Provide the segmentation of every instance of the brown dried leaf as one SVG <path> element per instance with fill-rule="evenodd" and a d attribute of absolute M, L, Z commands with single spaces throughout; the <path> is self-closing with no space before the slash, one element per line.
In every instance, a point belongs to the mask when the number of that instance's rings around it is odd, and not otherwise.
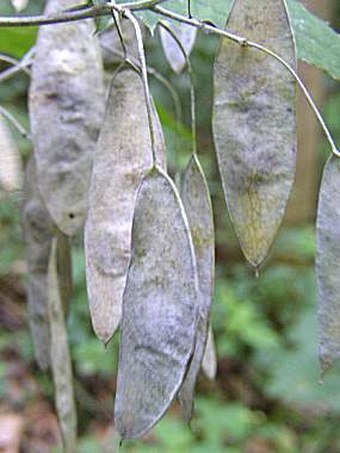
<path fill-rule="evenodd" d="M 154 167 L 143 180 L 138 191 L 132 231 L 132 252 L 124 295 L 120 351 L 115 411 L 115 422 L 122 439 L 140 437 L 152 428 L 164 414 L 175 397 L 182 382 L 193 350 L 197 318 L 197 304 L 198 292 L 197 271 L 192 240 L 184 210 L 173 182 L 161 169 Z"/>
<path fill-rule="evenodd" d="M 22 169 L 20 152 L 9 131 L 5 120 L 0 113 L 0 187 L 7 191 L 12 191 L 22 189 Z"/>
<path fill-rule="evenodd" d="M 29 324 L 33 342 L 35 357 L 38 364 L 42 370 L 46 370 L 49 366 L 50 362 L 50 335 L 48 311 L 48 299 L 47 276 L 48 262 L 53 234 L 53 225 L 49 214 L 41 198 L 38 188 L 35 163 L 33 155 L 29 159 L 26 167 L 24 189 L 24 195 L 25 199 L 22 210 L 22 225 L 26 250 L 26 257 L 28 268 L 28 276 L 27 289 Z"/>
<path fill-rule="evenodd" d="M 316 274 L 318 294 L 319 356 L 323 372 L 332 366 L 333 361 L 339 359 L 340 355 L 340 194 L 339 190 L 340 184 L 340 159 L 335 157 L 331 157 L 325 166 L 320 192 L 316 228 Z"/>
<path fill-rule="evenodd" d="M 224 38 L 220 44 L 214 70 L 215 84 L 213 131 L 220 172 L 226 199 L 235 230 L 246 258 L 255 267 L 259 266 L 268 253 L 283 217 L 294 179 L 296 154 L 295 81 L 285 68 L 273 58 L 257 50 L 236 44 Z M 284 0 L 235 0 L 226 28 L 231 31 L 257 42 L 276 52 L 292 66 L 296 67 L 294 42 Z"/>
<path fill-rule="evenodd" d="M 207 336 L 210 308 L 213 300 L 214 282 L 215 251 L 213 213 L 208 185 L 200 164 L 196 155 L 193 155 L 185 171 L 181 189 L 181 196 L 189 224 L 194 246 L 197 263 L 198 276 L 200 295 L 196 302 L 198 306 L 200 314 L 196 335 L 195 348 L 188 372 L 179 393 L 179 397 L 182 407 L 185 419 L 190 421 L 193 411 L 194 390 L 198 373 L 200 369 L 204 353 Z"/>
<path fill-rule="evenodd" d="M 94 34 L 94 25 L 92 20 L 42 27 L 39 31 L 36 47 L 36 52 L 32 70 L 32 80 L 29 97 L 29 104 L 32 135 L 35 151 L 40 191 L 54 221 L 65 234 L 74 235 L 84 223 L 87 210 L 88 187 L 94 148 L 102 121 L 104 110 L 104 99 L 101 56 L 98 43 Z M 45 12 L 49 14 L 75 5 L 73 0 L 49 0 Z"/>
<path fill-rule="evenodd" d="M 89 212 L 85 230 L 86 276 L 92 323 L 97 336 L 105 343 L 109 340 L 117 328 L 121 317 L 122 299 L 130 256 L 132 219 L 138 186 L 152 163 L 151 143 L 142 80 L 139 73 L 129 68 L 115 73 L 109 92 L 105 120 L 98 141 L 91 180 Z M 157 114 L 154 108 L 154 124 L 156 132 L 156 149 L 159 164 L 165 168 L 165 143 Z"/>
<path fill-rule="evenodd" d="M 160 37 L 165 56 L 169 64 L 175 73 L 180 74 L 186 66 L 186 61 L 182 52 L 177 43 L 167 30 L 162 27 L 159 28 Z M 197 28 L 190 26 L 186 24 L 180 24 L 168 23 L 168 25 L 174 32 L 178 38 L 181 42 L 185 50 L 187 55 L 189 56 L 194 46 L 196 39 L 197 32 Z"/>
<path fill-rule="evenodd" d="M 57 269 L 58 265 L 58 247 L 59 237 L 53 237 L 48 267 L 48 301 L 50 325 L 51 337 L 51 365 L 55 391 L 55 401 L 63 442 L 64 451 L 67 453 L 73 453 L 75 450 L 77 431 L 77 421 L 74 396 L 73 387 L 73 381 L 71 361 L 66 328 L 63 309 L 63 302 L 61 298 L 58 273 Z"/>

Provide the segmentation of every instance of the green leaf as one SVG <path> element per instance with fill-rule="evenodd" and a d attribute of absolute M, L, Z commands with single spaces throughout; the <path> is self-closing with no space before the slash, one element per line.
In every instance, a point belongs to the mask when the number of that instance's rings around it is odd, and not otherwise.
<path fill-rule="evenodd" d="M 36 38 L 37 32 L 37 28 L 33 27 L 27 28 L 20 27 L 18 28 L 4 28 L 0 29 L 0 53 L 4 53 L 16 58 L 20 58 L 34 45 Z"/>
<path fill-rule="evenodd" d="M 302 60 L 319 68 L 325 71 L 335 79 L 340 80 L 340 34 L 335 32 L 326 22 L 318 18 L 311 13 L 300 3 L 293 0 L 288 0 L 288 5 L 291 17 L 297 45 L 298 57 Z"/>

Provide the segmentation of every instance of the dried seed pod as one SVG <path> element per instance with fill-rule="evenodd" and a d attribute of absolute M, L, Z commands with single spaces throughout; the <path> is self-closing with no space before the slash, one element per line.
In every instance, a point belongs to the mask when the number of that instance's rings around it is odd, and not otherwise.
<path fill-rule="evenodd" d="M 73 290 L 72 264 L 71 247 L 70 240 L 67 236 L 60 232 L 58 238 L 57 259 L 57 267 L 59 279 L 59 287 L 61 300 L 63 301 L 63 309 L 66 316 L 68 312 L 70 299 L 71 299 Z"/>
<path fill-rule="evenodd" d="M 133 214 L 138 185 L 152 164 L 151 143 L 142 80 L 139 74 L 133 68 L 117 71 L 112 81 L 108 96 L 106 116 L 97 145 L 91 180 L 89 211 L 85 232 L 86 276 L 92 323 L 97 336 L 106 344 L 117 328 L 120 321 L 122 300 L 131 249 L 131 233 Z M 165 145 L 160 123 L 154 108 L 154 126 L 156 133 L 156 149 L 159 165 L 165 168 Z"/>
<path fill-rule="evenodd" d="M 186 61 L 182 52 L 178 45 L 172 36 L 164 29 L 161 26 L 159 29 L 160 37 L 165 56 L 168 62 L 175 73 L 180 74 L 185 67 Z M 178 38 L 181 42 L 185 50 L 187 55 L 189 56 L 194 46 L 196 39 L 197 32 L 197 28 L 190 26 L 186 24 L 180 24 L 168 23 L 169 27 L 171 27 L 176 34 Z"/>
<path fill-rule="evenodd" d="M 204 353 L 208 330 L 209 314 L 213 298 L 215 254 L 214 231 L 213 214 L 208 185 L 200 164 L 196 155 L 194 153 L 185 171 L 181 189 L 181 196 L 189 224 L 194 246 L 197 263 L 198 276 L 200 295 L 197 301 L 200 314 L 196 336 L 195 348 L 188 372 L 179 393 L 179 398 L 182 406 L 185 419 L 190 420 L 192 416 L 195 385 L 198 373 L 200 369 Z"/>
<path fill-rule="evenodd" d="M 17 12 L 21 12 L 24 8 L 25 9 L 28 4 L 28 1 L 30 0 L 11 0 L 11 2 L 13 6 Z"/>
<path fill-rule="evenodd" d="M 48 311 L 48 299 L 47 276 L 48 262 L 53 234 L 53 224 L 49 214 L 41 198 L 38 188 L 34 158 L 32 154 L 27 164 L 25 174 L 24 193 L 25 201 L 22 210 L 22 225 L 26 250 L 26 257 L 28 268 L 28 274 L 27 291 L 29 323 L 33 342 L 35 357 L 38 364 L 42 370 L 46 370 L 49 366 L 50 362 L 50 333 Z"/>
<path fill-rule="evenodd" d="M 58 270 L 58 237 L 54 237 L 52 241 L 51 250 L 48 267 L 48 302 L 51 338 L 51 365 L 55 391 L 55 399 L 57 412 L 62 436 L 64 451 L 67 453 L 73 453 L 75 450 L 77 431 L 77 422 L 73 386 L 73 379 L 71 361 L 66 328 L 63 309 L 63 302 L 61 298 Z"/>
<path fill-rule="evenodd" d="M 333 361 L 340 358 L 340 244 L 340 159 L 335 157 L 331 157 L 325 166 L 320 192 L 316 228 L 316 275 L 318 295 L 319 354 L 322 370 L 325 371 L 331 367 Z"/>
<path fill-rule="evenodd" d="M 43 27 L 39 30 L 32 72 L 32 80 L 29 96 L 29 105 L 32 135 L 36 158 L 39 187 L 45 203 L 56 225 L 67 235 L 74 235 L 84 223 L 87 209 L 88 188 L 94 148 L 102 121 L 104 112 L 104 98 L 101 56 L 98 43 L 94 34 L 94 25 L 92 20 Z M 49 0 L 45 11 L 48 15 L 75 5 L 74 0 Z"/>
<path fill-rule="evenodd" d="M 202 369 L 204 373 L 210 380 L 214 380 L 216 378 L 217 368 L 217 360 L 215 344 L 213 332 L 211 324 L 208 329 L 208 334 L 204 354 L 202 362 Z"/>
<path fill-rule="evenodd" d="M 219 167 L 226 199 L 233 224 L 246 258 L 253 266 L 258 267 L 267 255 L 282 220 L 294 180 L 296 154 L 295 81 L 289 72 L 275 59 L 255 49 L 240 45 L 222 38 L 214 68 L 214 81 L 215 89 L 213 123 L 213 131 Z M 276 52 L 292 66 L 296 68 L 294 42 L 286 7 L 285 0 L 235 0 L 227 25 L 228 30 L 260 43 Z"/>
<path fill-rule="evenodd" d="M 2 188 L 7 191 L 12 191 L 22 189 L 22 170 L 21 159 L 19 150 L 11 136 L 10 132 L 2 115 L 0 113 L 0 189 Z"/>
<path fill-rule="evenodd" d="M 143 180 L 138 191 L 132 231 L 132 252 L 124 295 L 120 350 L 115 407 L 115 422 L 118 430 L 123 439 L 140 437 L 152 428 L 164 414 L 175 397 L 182 382 L 193 350 L 197 318 L 197 304 L 198 292 L 197 271 L 192 240 L 184 210 L 173 182 L 161 169 L 154 167 Z"/>
<path fill-rule="evenodd" d="M 123 50 L 116 27 L 113 24 L 100 34 L 100 45 L 102 50 L 104 63 L 105 67 L 112 67 L 121 64 L 124 59 L 124 54 Z M 138 48 L 136 40 L 134 28 L 130 20 L 122 18 L 120 21 L 121 28 L 124 40 L 124 44 L 127 52 L 127 57 L 138 61 Z"/>

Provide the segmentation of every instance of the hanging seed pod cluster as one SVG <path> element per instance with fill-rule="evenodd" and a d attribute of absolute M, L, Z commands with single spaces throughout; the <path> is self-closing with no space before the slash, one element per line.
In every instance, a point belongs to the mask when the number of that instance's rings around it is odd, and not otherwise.
<path fill-rule="evenodd" d="M 160 27 L 158 37 L 169 65 L 177 75 L 187 70 L 191 78 L 192 154 L 177 188 L 167 171 L 167 152 L 161 123 L 149 89 L 142 34 L 135 16 L 127 9 L 122 13 L 128 21 L 121 28 L 118 15 L 112 29 L 101 37 L 101 52 L 93 19 L 40 27 L 35 50 L 29 96 L 29 109 L 33 150 L 26 166 L 22 220 L 28 267 L 28 313 L 36 360 L 42 370 L 51 370 L 55 389 L 55 402 L 65 452 L 75 451 L 77 428 L 71 360 L 67 335 L 67 315 L 72 292 L 71 239 L 76 236 L 84 237 L 87 294 L 92 327 L 99 340 L 107 344 L 116 331 L 120 330 L 119 360 L 114 412 L 115 425 L 122 440 L 142 437 L 157 423 L 177 398 L 180 402 L 185 420 L 189 422 L 193 416 L 196 381 L 201 368 L 210 380 L 216 377 L 217 361 L 210 315 L 214 291 L 215 247 L 213 213 L 208 184 L 196 148 L 194 80 L 189 58 L 195 44 L 197 27 L 167 23 Z M 221 37 L 214 65 L 213 134 L 217 160 L 227 206 L 239 243 L 248 262 L 257 269 L 267 257 L 285 213 L 294 180 L 296 160 L 296 84 L 303 85 L 296 74 L 295 42 L 285 0 L 234 0 L 225 28 L 227 37 Z M 320 359 L 324 371 L 340 356 L 340 191 L 340 160 L 334 155 L 327 163 L 320 193 L 317 226 L 317 270 Z M 47 0 L 45 14 L 51 14 L 74 7 L 74 0 Z M 104 75 L 102 58 L 118 66 L 114 73 Z M 122 48 L 110 57 L 111 41 Z M 104 79 L 109 77 L 111 82 L 105 94 Z M 26 2 L 12 2 L 21 8 Z"/>

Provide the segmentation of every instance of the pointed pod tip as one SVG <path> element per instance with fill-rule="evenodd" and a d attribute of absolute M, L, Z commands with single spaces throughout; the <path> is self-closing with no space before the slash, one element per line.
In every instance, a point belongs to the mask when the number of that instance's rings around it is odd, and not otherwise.
<path fill-rule="evenodd" d="M 102 343 L 105 349 L 109 348 L 108 347 L 108 345 L 113 335 L 113 332 L 112 334 L 107 332 L 103 333 L 104 332 L 99 332 L 98 330 L 94 328 L 95 333 L 97 337 Z"/>

